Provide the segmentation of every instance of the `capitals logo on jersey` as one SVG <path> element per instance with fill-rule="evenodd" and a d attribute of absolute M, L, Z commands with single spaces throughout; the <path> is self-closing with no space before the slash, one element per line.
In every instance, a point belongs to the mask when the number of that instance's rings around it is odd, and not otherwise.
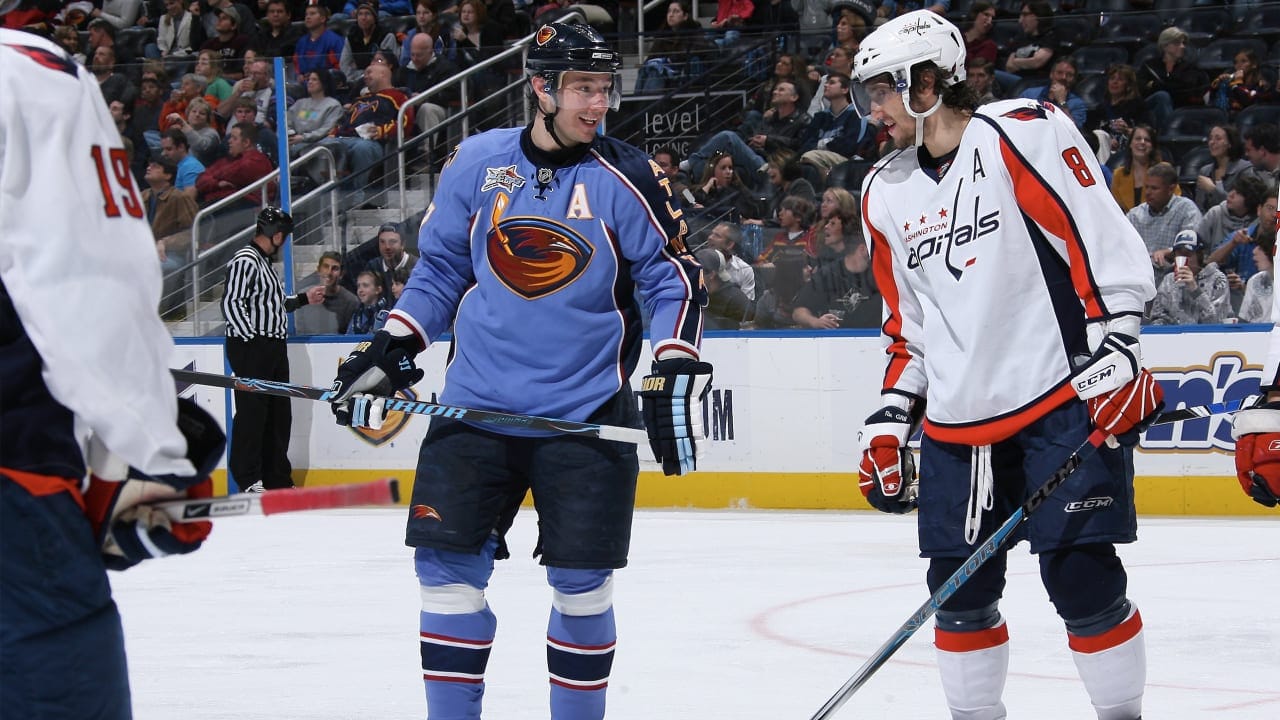
<path fill-rule="evenodd" d="M 978 258 L 974 255 L 963 261 L 953 260 L 953 251 L 994 232 L 1000 227 L 999 209 L 985 211 L 982 207 L 982 199 L 980 193 L 973 196 L 972 213 L 965 216 L 964 210 L 957 206 L 964 183 L 961 179 L 951 209 L 940 208 L 933 219 L 928 213 L 922 213 L 914 233 L 909 220 L 904 228 L 906 242 L 912 245 L 907 262 L 908 269 L 920 269 L 927 260 L 941 254 L 948 270 L 957 281 L 962 277 L 964 269 L 975 264 Z"/>
<path fill-rule="evenodd" d="M 577 232 L 561 224 L 545 218 L 529 216 L 501 217 L 508 202 L 507 196 L 499 192 L 492 213 L 492 224 L 486 238 L 486 248 L 489 265 L 495 276 L 509 289 L 527 299 L 536 299 L 558 291 L 575 281 L 589 265 L 594 252 L 593 246 Z"/>

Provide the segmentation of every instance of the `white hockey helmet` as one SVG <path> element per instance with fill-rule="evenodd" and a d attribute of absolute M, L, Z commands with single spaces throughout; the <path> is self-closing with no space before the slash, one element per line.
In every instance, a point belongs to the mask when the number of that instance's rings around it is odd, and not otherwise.
<path fill-rule="evenodd" d="M 852 71 L 856 108 L 864 117 L 870 113 L 870 98 L 861 86 L 869 80 L 885 74 L 889 74 L 909 113 L 920 119 L 932 114 L 940 106 L 940 102 L 924 113 L 917 113 L 910 107 L 909 96 L 912 66 L 929 61 L 939 69 L 944 87 L 964 81 L 966 76 L 964 38 L 955 25 L 929 10 L 917 10 L 900 16 L 881 25 L 863 40 L 854 60 Z"/>

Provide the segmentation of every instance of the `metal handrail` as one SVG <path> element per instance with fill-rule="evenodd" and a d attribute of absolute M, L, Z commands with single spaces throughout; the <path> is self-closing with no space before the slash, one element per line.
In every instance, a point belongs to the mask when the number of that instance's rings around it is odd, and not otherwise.
<path fill-rule="evenodd" d="M 398 112 L 396 125 L 397 139 L 397 158 L 399 203 L 402 220 L 407 217 L 407 173 L 405 155 L 405 116 L 412 109 L 426 102 L 434 95 L 456 84 L 461 84 L 461 95 L 462 135 L 466 137 L 470 124 L 465 113 L 469 109 L 467 87 L 464 81 L 473 76 L 520 54 L 523 63 L 523 57 L 536 32 L 512 42 L 510 47 L 498 54 L 469 68 L 462 72 L 415 95 L 403 104 Z M 572 7 L 560 20 L 576 17 L 585 22 L 585 12 Z M 426 137 L 449 122 L 447 118 L 445 123 L 427 129 L 417 136 Z M 477 104 L 508 90 L 509 86 L 480 100 Z"/>
<path fill-rule="evenodd" d="M 199 265 L 203 259 L 226 248 L 229 244 L 241 240 L 249 228 L 242 229 L 204 251 L 199 250 L 199 232 L 201 221 L 257 190 L 262 189 L 262 205 L 266 206 L 267 194 L 265 187 L 280 177 L 280 170 L 277 166 L 271 173 L 228 196 L 200 210 L 193 219 L 189 262 L 176 272 L 184 272 Z M 331 192 L 336 188 L 337 166 L 333 153 L 326 147 L 316 146 L 287 164 L 291 171 L 319 155 L 325 160 L 329 173 L 329 182 L 300 199 L 295 205 L 325 192 Z M 191 284 L 193 332 L 198 336 L 203 335 L 203 321 L 197 311 L 201 289 L 201 274 L 194 271 Z M 330 202 L 331 227 L 338 227 L 337 202 Z"/>

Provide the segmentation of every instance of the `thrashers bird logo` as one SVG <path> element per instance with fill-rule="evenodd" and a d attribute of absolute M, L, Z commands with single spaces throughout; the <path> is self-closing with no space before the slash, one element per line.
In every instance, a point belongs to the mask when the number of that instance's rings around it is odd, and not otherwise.
<path fill-rule="evenodd" d="M 536 43 L 540 46 L 544 46 L 556 36 L 556 29 L 550 25 L 545 25 L 539 29 L 535 39 Z"/>
<path fill-rule="evenodd" d="M 491 215 L 492 225 L 486 239 L 487 256 L 492 272 L 505 286 L 522 297 L 532 300 L 554 293 L 575 281 L 589 265 L 594 251 L 592 245 L 580 235 L 569 228 L 544 218 L 524 216 L 502 218 L 501 215 L 507 204 L 507 197 L 499 193 Z"/>
<path fill-rule="evenodd" d="M 433 519 L 438 521 L 442 521 L 442 517 L 435 508 L 427 505 L 413 505 L 411 509 L 413 519 Z"/>

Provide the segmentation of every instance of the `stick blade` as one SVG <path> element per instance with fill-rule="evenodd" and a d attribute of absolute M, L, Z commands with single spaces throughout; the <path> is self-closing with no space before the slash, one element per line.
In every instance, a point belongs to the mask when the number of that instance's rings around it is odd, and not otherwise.
<path fill-rule="evenodd" d="M 384 478 L 370 482 L 333 486 L 271 491 L 260 494 L 263 515 L 290 512 L 363 506 L 382 506 L 398 504 L 400 496 L 398 479 L 393 478 Z"/>

